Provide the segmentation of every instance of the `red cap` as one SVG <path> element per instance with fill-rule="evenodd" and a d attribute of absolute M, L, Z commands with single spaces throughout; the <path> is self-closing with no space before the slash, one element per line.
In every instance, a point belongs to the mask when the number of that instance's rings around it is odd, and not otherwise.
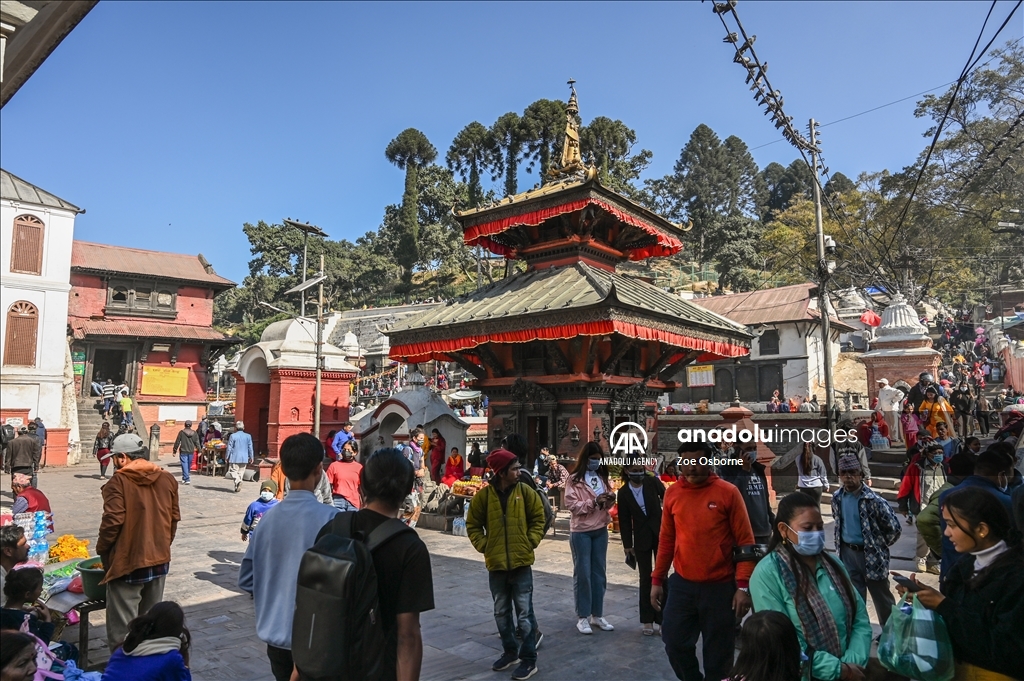
<path fill-rule="evenodd" d="M 486 459 L 488 467 L 497 473 L 502 471 L 517 458 L 515 454 L 505 449 L 498 449 L 491 451 Z"/>

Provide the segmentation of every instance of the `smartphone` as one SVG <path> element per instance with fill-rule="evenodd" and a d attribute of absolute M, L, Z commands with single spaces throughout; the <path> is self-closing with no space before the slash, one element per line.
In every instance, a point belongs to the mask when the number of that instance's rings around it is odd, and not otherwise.
<path fill-rule="evenodd" d="M 922 585 L 908 578 L 892 572 L 892 577 L 896 583 L 905 588 L 911 593 L 915 593 L 921 590 Z"/>

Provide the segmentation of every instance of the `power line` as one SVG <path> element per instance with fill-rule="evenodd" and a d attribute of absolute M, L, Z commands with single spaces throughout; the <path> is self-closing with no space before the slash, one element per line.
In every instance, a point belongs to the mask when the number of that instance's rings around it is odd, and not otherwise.
<path fill-rule="evenodd" d="M 888 247 L 891 249 L 901 231 L 910 207 L 938 141 L 945 123 L 952 109 L 961 88 L 971 68 L 987 51 L 1020 6 L 1024 0 L 1019 0 L 1013 8 L 987 45 L 982 49 L 977 61 L 975 57 L 989 19 L 995 7 L 997 0 L 993 0 L 973 49 L 951 95 L 945 111 L 936 128 L 933 138 L 906 203 L 900 215 Z"/>
<path fill-rule="evenodd" d="M 826 123 L 821 124 L 819 127 L 823 128 L 859 117 L 920 96 L 948 86 L 958 82 L 954 80 L 912 95 L 907 96 L 879 106 Z M 749 148 L 751 151 L 776 144 L 785 140 L 777 140 Z M 973 70 L 979 70 L 994 61 L 994 57 L 983 63 Z M 1007 47 L 1011 47 L 1022 40 L 1024 36 L 1012 40 Z"/>

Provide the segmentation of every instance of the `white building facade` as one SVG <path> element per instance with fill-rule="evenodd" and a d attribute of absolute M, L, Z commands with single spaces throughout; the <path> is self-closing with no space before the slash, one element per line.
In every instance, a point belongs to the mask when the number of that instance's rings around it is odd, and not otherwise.
<path fill-rule="evenodd" d="M 48 427 L 60 425 L 67 352 L 68 299 L 70 290 L 70 269 L 75 217 L 83 210 L 5 171 L 0 170 L 0 330 L 0 404 L 5 414 L 26 413 L 28 418 L 41 417 Z"/>

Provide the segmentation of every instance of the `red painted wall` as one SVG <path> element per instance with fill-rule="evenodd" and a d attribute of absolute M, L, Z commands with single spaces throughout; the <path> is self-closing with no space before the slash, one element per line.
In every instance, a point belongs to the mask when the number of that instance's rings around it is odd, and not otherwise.
<path fill-rule="evenodd" d="M 138 319 L 144 321 L 173 321 L 173 323 L 195 326 L 211 326 L 213 321 L 213 293 L 211 289 L 187 285 L 180 285 L 177 290 L 176 306 L 177 318 L 170 320 L 143 316 L 135 317 L 119 315 L 111 317 L 120 320 Z M 81 318 L 103 317 L 107 299 L 107 287 L 102 276 L 72 272 L 70 278 L 72 289 L 69 301 L 69 316 Z"/>

